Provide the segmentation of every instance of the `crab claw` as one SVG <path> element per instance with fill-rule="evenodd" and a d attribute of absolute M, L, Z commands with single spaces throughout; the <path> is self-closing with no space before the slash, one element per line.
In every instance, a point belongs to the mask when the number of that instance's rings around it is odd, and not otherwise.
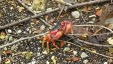
<path fill-rule="evenodd" d="M 63 20 L 65 21 L 61 22 L 61 27 L 64 32 L 64 34 L 67 34 L 72 33 L 72 21 L 70 20 Z"/>

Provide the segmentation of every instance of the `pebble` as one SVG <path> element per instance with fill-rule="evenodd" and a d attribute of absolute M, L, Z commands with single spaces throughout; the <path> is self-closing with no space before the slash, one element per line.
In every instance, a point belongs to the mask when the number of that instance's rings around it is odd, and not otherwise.
<path fill-rule="evenodd" d="M 80 16 L 80 15 L 79 11 L 74 11 L 70 14 L 75 18 L 79 18 Z"/>
<path fill-rule="evenodd" d="M 108 62 L 104 62 L 104 64 L 108 64 Z"/>
<path fill-rule="evenodd" d="M 11 36 L 9 36 L 8 39 L 10 42 L 13 41 L 13 37 Z"/>
<path fill-rule="evenodd" d="M 89 18 L 96 17 L 96 15 L 90 15 Z"/>
<path fill-rule="evenodd" d="M 52 8 L 47 8 L 47 11 L 52 11 Z"/>
<path fill-rule="evenodd" d="M 81 53 L 81 58 L 85 58 L 89 56 L 84 52 Z"/>
<path fill-rule="evenodd" d="M 78 52 L 77 51 L 73 51 L 73 55 L 77 55 Z"/>
<path fill-rule="evenodd" d="M 49 53 L 45 50 L 41 53 L 46 54 L 47 54 Z"/>
<path fill-rule="evenodd" d="M 9 32 L 7 33 L 12 33 L 12 30 L 10 29 L 6 30 Z"/>
<path fill-rule="evenodd" d="M 86 59 L 82 62 L 85 64 L 89 63 L 88 62 L 88 60 Z"/>
<path fill-rule="evenodd" d="M 39 52 L 38 51 L 37 56 L 40 56 L 42 54 Z"/>
<path fill-rule="evenodd" d="M 70 50 L 70 48 L 69 47 L 65 47 L 63 51 L 64 52 L 66 52 Z"/>
<path fill-rule="evenodd" d="M 46 64 L 50 64 L 50 62 L 48 61 L 46 61 Z"/>
<path fill-rule="evenodd" d="M 22 32 L 23 31 L 19 30 L 17 32 L 18 34 Z"/>
<path fill-rule="evenodd" d="M 54 64 L 56 64 L 56 59 L 55 58 L 57 57 L 53 56 L 52 55 L 51 60 L 52 60 Z"/>
<path fill-rule="evenodd" d="M 36 64 L 36 60 L 35 59 L 31 59 L 33 60 L 29 63 L 27 64 Z"/>
<path fill-rule="evenodd" d="M 71 44 L 67 44 L 67 46 L 71 46 Z"/>
<path fill-rule="evenodd" d="M 44 30 L 45 29 L 45 25 L 42 25 L 40 28 L 40 30 Z"/>
<path fill-rule="evenodd" d="M 28 28 L 25 30 L 29 31 L 31 29 Z"/>

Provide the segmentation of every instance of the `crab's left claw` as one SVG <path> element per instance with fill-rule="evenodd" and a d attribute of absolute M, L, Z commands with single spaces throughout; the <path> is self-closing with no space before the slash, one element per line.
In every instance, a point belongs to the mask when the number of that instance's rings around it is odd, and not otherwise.
<path fill-rule="evenodd" d="M 70 20 L 63 20 L 65 21 L 61 22 L 61 27 L 64 32 L 64 34 L 67 34 L 72 33 L 72 21 Z"/>
<path fill-rule="evenodd" d="M 72 33 L 72 23 L 70 21 L 68 24 L 67 22 L 66 28 L 64 34 L 67 34 Z"/>

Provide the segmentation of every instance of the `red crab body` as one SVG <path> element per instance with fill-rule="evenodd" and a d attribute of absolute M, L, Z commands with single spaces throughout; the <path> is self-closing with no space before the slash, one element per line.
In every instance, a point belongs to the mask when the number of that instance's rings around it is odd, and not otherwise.
<path fill-rule="evenodd" d="M 65 35 L 71 33 L 72 31 L 72 24 L 70 20 L 64 20 L 66 21 L 62 21 L 59 26 L 61 26 L 59 28 L 52 30 L 47 34 L 43 37 L 42 46 L 43 48 L 44 46 L 45 41 L 47 43 L 47 47 L 49 50 L 49 43 L 53 43 L 52 44 L 55 48 L 59 48 L 55 43 L 55 41 L 59 39 L 64 33 Z"/>

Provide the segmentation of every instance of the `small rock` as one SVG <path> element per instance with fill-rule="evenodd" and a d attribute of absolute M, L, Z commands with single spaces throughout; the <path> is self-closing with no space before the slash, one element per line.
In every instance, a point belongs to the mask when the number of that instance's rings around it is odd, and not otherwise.
<path fill-rule="evenodd" d="M 28 28 L 25 30 L 29 31 L 31 29 Z"/>
<path fill-rule="evenodd" d="M 40 56 L 42 54 L 39 52 L 38 51 L 37 56 Z"/>
<path fill-rule="evenodd" d="M 84 52 L 81 53 L 81 58 L 85 58 L 89 56 Z"/>
<path fill-rule="evenodd" d="M 104 62 L 104 64 L 108 64 L 108 62 Z"/>
<path fill-rule="evenodd" d="M 42 11 L 37 11 L 34 13 L 40 13 Z"/>
<path fill-rule="evenodd" d="M 41 53 L 46 54 L 47 54 L 49 53 L 45 50 Z"/>
<path fill-rule="evenodd" d="M 12 30 L 10 29 L 6 30 L 9 32 L 7 33 L 12 33 Z"/>
<path fill-rule="evenodd" d="M 44 30 L 45 29 L 45 25 L 42 25 L 40 28 L 40 30 Z"/>
<path fill-rule="evenodd" d="M 96 15 L 90 15 L 89 18 L 96 17 Z"/>
<path fill-rule="evenodd" d="M 33 60 L 29 63 L 27 64 L 36 64 L 36 60 L 35 59 L 31 59 Z"/>
<path fill-rule="evenodd" d="M 46 64 L 50 64 L 50 62 L 48 61 L 46 61 Z"/>
<path fill-rule="evenodd" d="M 80 15 L 79 11 L 74 11 L 70 14 L 75 18 L 79 18 L 80 16 Z"/>
<path fill-rule="evenodd" d="M 17 32 L 18 34 L 22 32 L 23 31 L 19 30 Z"/>
<path fill-rule="evenodd" d="M 73 51 L 73 55 L 77 55 L 78 52 L 77 51 Z"/>
<path fill-rule="evenodd" d="M 86 59 L 82 62 L 85 64 L 89 63 L 88 62 L 88 60 Z"/>
<path fill-rule="evenodd" d="M 54 56 L 52 56 L 51 59 L 52 60 L 54 64 L 56 64 L 56 57 Z"/>
<path fill-rule="evenodd" d="M 67 44 L 67 46 L 71 46 L 71 44 Z"/>
<path fill-rule="evenodd" d="M 70 48 L 69 47 L 65 47 L 63 51 L 64 52 L 66 52 L 70 50 Z"/>
<path fill-rule="evenodd" d="M 14 40 L 12 36 L 9 36 L 8 39 L 10 42 Z"/>
<path fill-rule="evenodd" d="M 50 8 L 47 8 L 47 11 L 52 11 L 54 9 Z"/>
<path fill-rule="evenodd" d="M 3 50 L 7 50 L 7 47 L 4 47 Z"/>

